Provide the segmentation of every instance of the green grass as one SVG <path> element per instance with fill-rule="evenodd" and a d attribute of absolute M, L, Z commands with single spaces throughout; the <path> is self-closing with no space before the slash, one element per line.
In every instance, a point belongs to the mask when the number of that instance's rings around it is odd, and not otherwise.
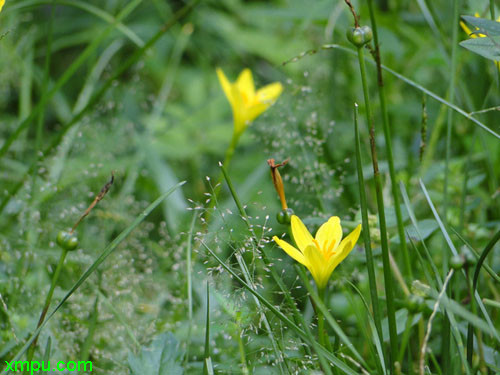
<path fill-rule="evenodd" d="M 7 0 L 0 14 L 0 368 L 11 360 L 92 361 L 95 374 L 484 374 L 500 373 L 500 215 L 500 80 L 498 66 L 458 44 L 468 37 L 459 26 L 459 14 L 494 19 L 499 10 L 491 1 L 352 1 L 361 24 L 373 27 L 374 41 L 357 50 L 345 37 L 354 20 L 345 2 L 288 0 L 254 1 L 232 0 L 158 1 Z M 357 246 L 332 274 L 325 292 L 317 290 L 310 273 L 271 241 L 274 234 L 294 244 L 289 226 L 276 221 L 281 208 L 266 160 L 290 161 L 280 169 L 288 204 L 313 233 L 331 216 L 340 216 L 345 236 L 362 222 L 363 230 Z M 251 68 L 257 87 L 280 81 L 285 89 L 275 104 L 253 121 L 234 145 L 231 109 L 217 79 L 217 66 L 232 80 L 246 67 Z M 76 228 L 79 245 L 76 251 L 63 252 L 56 243 L 57 234 L 72 227 L 114 172 L 115 180 L 108 193 Z M 230 149 L 231 163 L 221 164 Z"/>

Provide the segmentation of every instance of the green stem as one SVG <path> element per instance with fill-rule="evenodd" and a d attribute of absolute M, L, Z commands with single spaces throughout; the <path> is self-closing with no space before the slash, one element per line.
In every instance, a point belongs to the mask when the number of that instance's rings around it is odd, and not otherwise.
<path fill-rule="evenodd" d="M 206 215 L 205 221 L 205 225 L 208 225 L 209 221 L 210 221 L 213 214 L 213 210 L 218 201 L 221 189 L 222 183 L 224 176 L 222 168 L 217 179 L 216 184 L 213 191 L 213 195 L 210 202 Z M 226 148 L 225 158 L 222 165 L 227 169 L 228 169 L 231 162 L 241 134 L 233 133 L 231 141 L 227 149 Z"/>
<path fill-rule="evenodd" d="M 383 337 L 381 323 L 382 320 L 379 306 L 376 280 L 375 275 L 375 270 L 372 251 L 366 199 L 365 182 L 363 174 L 360 145 L 360 140 L 358 124 L 358 105 L 355 104 L 354 118 L 355 132 L 356 160 L 360 198 L 362 221 L 363 231 L 362 229 L 364 243 L 370 289 L 370 293 L 376 330 L 380 341 L 383 342 Z"/>
<path fill-rule="evenodd" d="M 62 250 L 57 267 L 53 275 L 49 292 L 46 297 L 44 305 L 37 326 L 37 330 L 43 323 L 46 315 L 48 311 L 53 294 L 54 290 L 61 272 L 65 259 L 68 252 L 67 250 Z M 28 352 L 27 357 L 29 363 L 33 358 L 38 338 L 38 334 L 34 339 Z"/>
<path fill-rule="evenodd" d="M 474 272 L 471 290 L 471 296 L 470 294 L 472 311 L 475 315 L 477 310 L 475 296 L 479 275 L 480 270 L 487 256 L 494 247 L 494 246 L 500 239 L 500 231 L 498 231 L 493 238 L 492 238 L 483 251 L 476 265 Z M 467 339 L 467 360 L 470 366 L 472 366 L 473 342 L 473 328 L 470 322 L 468 326 Z"/>
<path fill-rule="evenodd" d="M 324 316 L 321 310 L 317 309 L 318 330 L 319 343 L 323 346 L 326 346 L 325 332 L 324 323 Z M 318 293 L 319 297 L 324 304 L 324 302 L 325 288 L 318 288 Z"/>
<path fill-rule="evenodd" d="M 451 156 L 451 146 L 452 128 L 454 112 L 448 109 L 448 113 L 446 133 L 446 151 L 444 177 L 443 202 L 443 218 L 445 227 L 447 223 L 447 219 L 449 200 L 449 164 Z M 454 102 L 455 92 L 457 55 L 458 37 L 459 9 L 459 0 L 454 0 L 453 12 L 452 35 L 452 48 L 450 74 L 449 97 L 450 102 Z M 442 352 L 443 374 L 450 374 L 451 365 L 450 352 L 451 341 L 450 322 L 447 314 L 444 315 L 443 334 Z M 443 270 L 445 273 L 448 268 L 449 258 L 449 253 L 445 245 L 443 248 Z"/>
<path fill-rule="evenodd" d="M 363 52 L 363 48 L 358 48 L 358 57 L 362 82 L 366 112 L 367 122 L 370 128 L 370 138 L 372 159 L 378 211 L 380 226 L 381 243 L 386 297 L 390 343 L 391 373 L 395 370 L 393 362 L 398 358 L 398 349 L 394 299 L 394 293 L 389 254 L 389 248 L 387 234 L 386 222 L 381 179 L 379 171 L 375 143 L 374 130 L 374 123 L 371 111 L 365 63 Z"/>
<path fill-rule="evenodd" d="M 99 296 L 96 296 L 92 312 L 90 318 L 88 329 L 88 333 L 83 343 L 81 351 L 80 358 L 82 361 L 86 361 L 89 359 L 90 353 L 92 346 L 94 334 L 96 330 L 98 321 L 98 300 Z"/>
<path fill-rule="evenodd" d="M 406 275 L 413 281 L 411 262 L 407 247 L 404 225 L 401 211 L 398 187 L 398 182 L 396 176 L 392 146 L 392 140 L 387 108 L 383 79 L 377 28 L 372 0 L 368 0 L 369 10 L 374 39 L 375 49 L 374 53 L 377 70 L 378 93 L 382 115 L 383 130 L 384 134 L 387 158 L 391 183 L 391 188 L 396 216 L 401 249 L 405 266 Z"/>

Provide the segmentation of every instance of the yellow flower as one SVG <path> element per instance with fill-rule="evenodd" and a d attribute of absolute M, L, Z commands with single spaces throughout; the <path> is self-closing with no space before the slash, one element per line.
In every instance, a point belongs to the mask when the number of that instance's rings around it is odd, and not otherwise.
<path fill-rule="evenodd" d="M 276 101 L 283 89 L 281 83 L 277 82 L 268 85 L 256 91 L 255 88 L 251 71 L 245 68 L 240 74 L 235 82 L 231 83 L 220 68 L 216 69 L 220 83 L 229 102 L 232 108 L 234 121 L 234 129 L 235 137 L 239 137 L 250 123 Z"/>
<path fill-rule="evenodd" d="M 320 291 L 324 289 L 333 271 L 347 256 L 351 252 L 359 237 L 362 225 L 358 225 L 347 237 L 342 240 L 342 229 L 339 217 L 333 216 L 319 228 L 314 239 L 303 223 L 297 216 L 293 215 L 291 219 L 291 227 L 294 240 L 297 245 L 298 249 L 274 235 L 273 240 L 291 257 L 309 269 Z"/>
<path fill-rule="evenodd" d="M 4 5 L 5 1 L 6 0 L 0 0 L 0 13 Z"/>

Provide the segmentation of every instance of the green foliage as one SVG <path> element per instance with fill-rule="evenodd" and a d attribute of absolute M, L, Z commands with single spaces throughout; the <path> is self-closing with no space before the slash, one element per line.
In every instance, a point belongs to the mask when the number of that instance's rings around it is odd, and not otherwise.
<path fill-rule="evenodd" d="M 494 20 L 500 11 L 487 0 L 464 2 L 459 14 L 480 13 L 481 17 L 461 16 L 473 31 L 487 36 L 471 38 L 457 26 L 450 1 L 372 1 L 377 28 L 370 21 L 369 1 L 351 1 L 363 25 L 370 26 L 380 46 L 386 104 L 380 102 L 372 40 L 365 49 L 367 95 L 370 99 L 380 175 L 373 172 L 367 112 L 355 50 L 346 37 L 354 22 L 344 1 L 258 0 L 143 1 L 7 0 L 0 15 L 0 364 L 15 358 L 24 359 L 30 343 L 40 333 L 33 360 L 93 361 L 93 374 L 203 373 L 282 374 L 389 374 L 392 367 L 406 375 L 419 373 L 421 350 L 429 329 L 425 366 L 429 373 L 495 373 L 500 370 L 499 245 L 496 241 L 500 220 L 499 70 L 490 60 L 499 60 L 500 24 Z M 273 186 L 266 160 L 290 161 L 280 168 L 289 208 L 314 232 L 330 215 L 339 216 L 348 233 L 363 220 L 363 239 L 332 275 L 324 299 L 315 290 L 309 274 L 271 242 L 272 235 L 289 237 L 287 219 Z M 245 129 L 222 180 L 219 161 L 224 160 L 233 129 L 231 110 L 216 78 L 216 66 L 234 78 L 245 66 L 251 69 L 258 88 L 278 80 L 285 88 L 277 102 Z M 36 328 L 60 260 L 61 248 L 72 248 L 66 230 L 74 225 L 114 171 L 115 183 L 78 226 L 78 246 L 63 259 L 45 322 Z M 390 346 L 385 275 L 393 285 L 397 359 Z M 329 340 L 320 345 L 316 315 L 324 315 L 324 333 Z M 359 106 L 359 123 L 356 135 L 353 120 L 354 102 Z M 382 253 L 381 240 L 387 234 L 389 254 Z M 379 226 L 378 210 L 385 212 L 386 228 Z M 400 199 L 400 226 L 393 191 Z M 382 259 L 386 254 L 391 265 L 384 270 Z M 383 133 L 386 110 L 389 138 Z M 386 145 L 391 140 L 392 159 Z"/>

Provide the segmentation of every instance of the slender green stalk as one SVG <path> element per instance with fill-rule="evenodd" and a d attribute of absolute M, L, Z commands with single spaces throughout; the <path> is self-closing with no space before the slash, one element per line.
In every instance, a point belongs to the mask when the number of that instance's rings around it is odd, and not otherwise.
<path fill-rule="evenodd" d="M 206 287 L 206 295 L 207 293 L 206 302 L 206 320 L 205 337 L 205 341 L 203 373 L 204 375 L 208 375 L 209 371 L 208 367 L 211 363 L 210 356 L 210 316 L 209 312 L 210 308 L 209 295 L 210 292 L 209 288 L 209 284 L 207 280 Z"/>
<path fill-rule="evenodd" d="M 380 311 L 374 265 L 368 217 L 368 212 L 366 199 L 365 184 L 362 165 L 360 140 L 358 122 L 358 105 L 355 103 L 354 118 L 356 157 L 356 161 L 358 180 L 358 184 L 360 196 L 360 201 L 362 220 L 362 231 L 364 243 L 370 289 L 370 293 L 376 330 L 380 341 L 383 342 L 383 337 L 381 323 L 382 320 Z"/>
<path fill-rule="evenodd" d="M 476 265 L 473 277 L 471 292 L 471 306 L 475 315 L 476 313 L 476 302 L 474 296 L 476 292 L 479 277 L 479 273 L 484 262 L 486 258 L 493 248 L 496 243 L 500 240 L 500 231 L 498 231 L 493 238 L 492 238 L 483 251 Z M 470 322 L 468 326 L 467 339 L 467 358 L 468 362 L 472 367 L 473 341 L 473 328 Z"/>
<path fill-rule="evenodd" d="M 62 250 L 57 267 L 53 275 L 49 291 L 46 297 L 44 305 L 36 328 L 38 329 L 43 323 L 46 315 L 48 311 L 55 287 L 56 285 L 66 257 L 68 252 L 67 250 Z M 35 349 L 37 344 L 38 334 L 34 339 L 31 345 L 27 355 L 27 360 L 30 362 L 33 358 Z"/>
<path fill-rule="evenodd" d="M 241 367 L 242 365 L 242 371 L 243 375 L 249 375 L 250 373 L 247 362 L 245 348 L 243 340 L 243 331 L 241 327 L 239 319 L 236 323 L 238 329 L 237 334 L 238 348 L 239 348 Z"/>
<path fill-rule="evenodd" d="M 97 296 L 95 300 L 92 312 L 90 318 L 87 335 L 83 343 L 79 359 L 86 362 L 89 358 L 92 345 L 93 341 L 93 337 L 97 327 L 99 311 L 98 310 L 99 297 Z"/>
<path fill-rule="evenodd" d="M 372 161 L 377 201 L 378 212 L 380 225 L 381 242 L 386 298 L 389 332 L 390 346 L 391 372 L 394 372 L 394 363 L 398 356 L 397 332 L 396 327 L 394 297 L 393 280 L 391 271 L 385 213 L 381 179 L 378 167 L 374 133 L 374 123 L 371 110 L 366 73 L 365 62 L 363 54 L 363 48 L 358 48 L 358 57 L 363 88 L 364 98 L 366 110 L 367 123 L 370 129 L 370 138 Z"/>
<path fill-rule="evenodd" d="M 374 9 L 373 8 L 373 0 L 368 0 L 369 11 L 373 34 L 375 48 L 374 55 L 377 68 L 377 73 L 378 91 L 381 111 L 387 158 L 391 183 L 391 188 L 396 216 L 401 249 L 405 266 L 405 270 L 410 280 L 413 280 L 411 262 L 407 247 L 405 233 L 404 225 L 402 217 L 398 188 L 398 182 L 396 176 L 392 146 L 392 138 L 387 108 L 383 79 L 380 53 L 378 35 Z"/>
<path fill-rule="evenodd" d="M 213 214 L 213 210 L 218 201 L 221 189 L 222 182 L 224 178 L 224 176 L 222 169 L 216 181 L 216 184 L 213 191 L 213 195 L 209 204 L 205 221 L 207 226 Z M 224 168 L 228 169 L 231 162 L 240 137 L 234 133 L 233 134 L 231 141 L 226 150 L 225 158 L 222 164 Z"/>
<path fill-rule="evenodd" d="M 188 324 L 189 324 L 187 337 L 186 344 L 186 350 L 184 363 L 186 367 L 189 357 L 189 350 L 191 342 L 192 329 L 193 323 L 193 308 L 192 285 L 192 242 L 194 229 L 197 213 L 195 212 L 192 219 L 189 232 L 187 241 L 186 256 L 186 264 L 187 286 L 188 308 Z"/>
<path fill-rule="evenodd" d="M 450 74 L 449 97 L 450 102 L 454 102 L 455 93 L 458 40 L 459 6 L 459 0 L 454 0 L 453 7 L 452 38 L 452 48 Z M 451 148 L 452 126 L 454 118 L 454 112 L 449 109 L 448 112 L 446 138 L 446 151 L 444 176 L 443 199 L 443 216 L 444 224 L 446 227 L 449 201 L 449 164 L 451 156 Z M 450 374 L 451 368 L 451 360 L 450 356 L 451 344 L 451 329 L 449 320 L 447 314 L 444 315 L 443 330 L 442 355 L 443 371 L 445 375 Z M 443 274 L 448 269 L 449 257 L 449 253 L 445 246 L 443 246 L 442 257 L 443 255 Z"/>
<path fill-rule="evenodd" d="M 406 347 L 408 344 L 412 328 L 413 316 L 413 314 L 409 312 L 408 314 L 404 332 L 403 333 L 401 341 L 401 349 L 399 353 L 398 361 L 399 363 L 403 363 L 404 355 Z M 408 363 L 408 368 L 412 367 L 412 363 Z"/>
<path fill-rule="evenodd" d="M 326 340 L 329 340 L 325 336 L 324 320 L 324 316 L 321 310 L 317 309 L 318 330 L 319 343 L 324 346 L 326 346 Z M 324 303 L 325 288 L 322 289 L 318 289 L 318 295 L 322 302 Z"/>

